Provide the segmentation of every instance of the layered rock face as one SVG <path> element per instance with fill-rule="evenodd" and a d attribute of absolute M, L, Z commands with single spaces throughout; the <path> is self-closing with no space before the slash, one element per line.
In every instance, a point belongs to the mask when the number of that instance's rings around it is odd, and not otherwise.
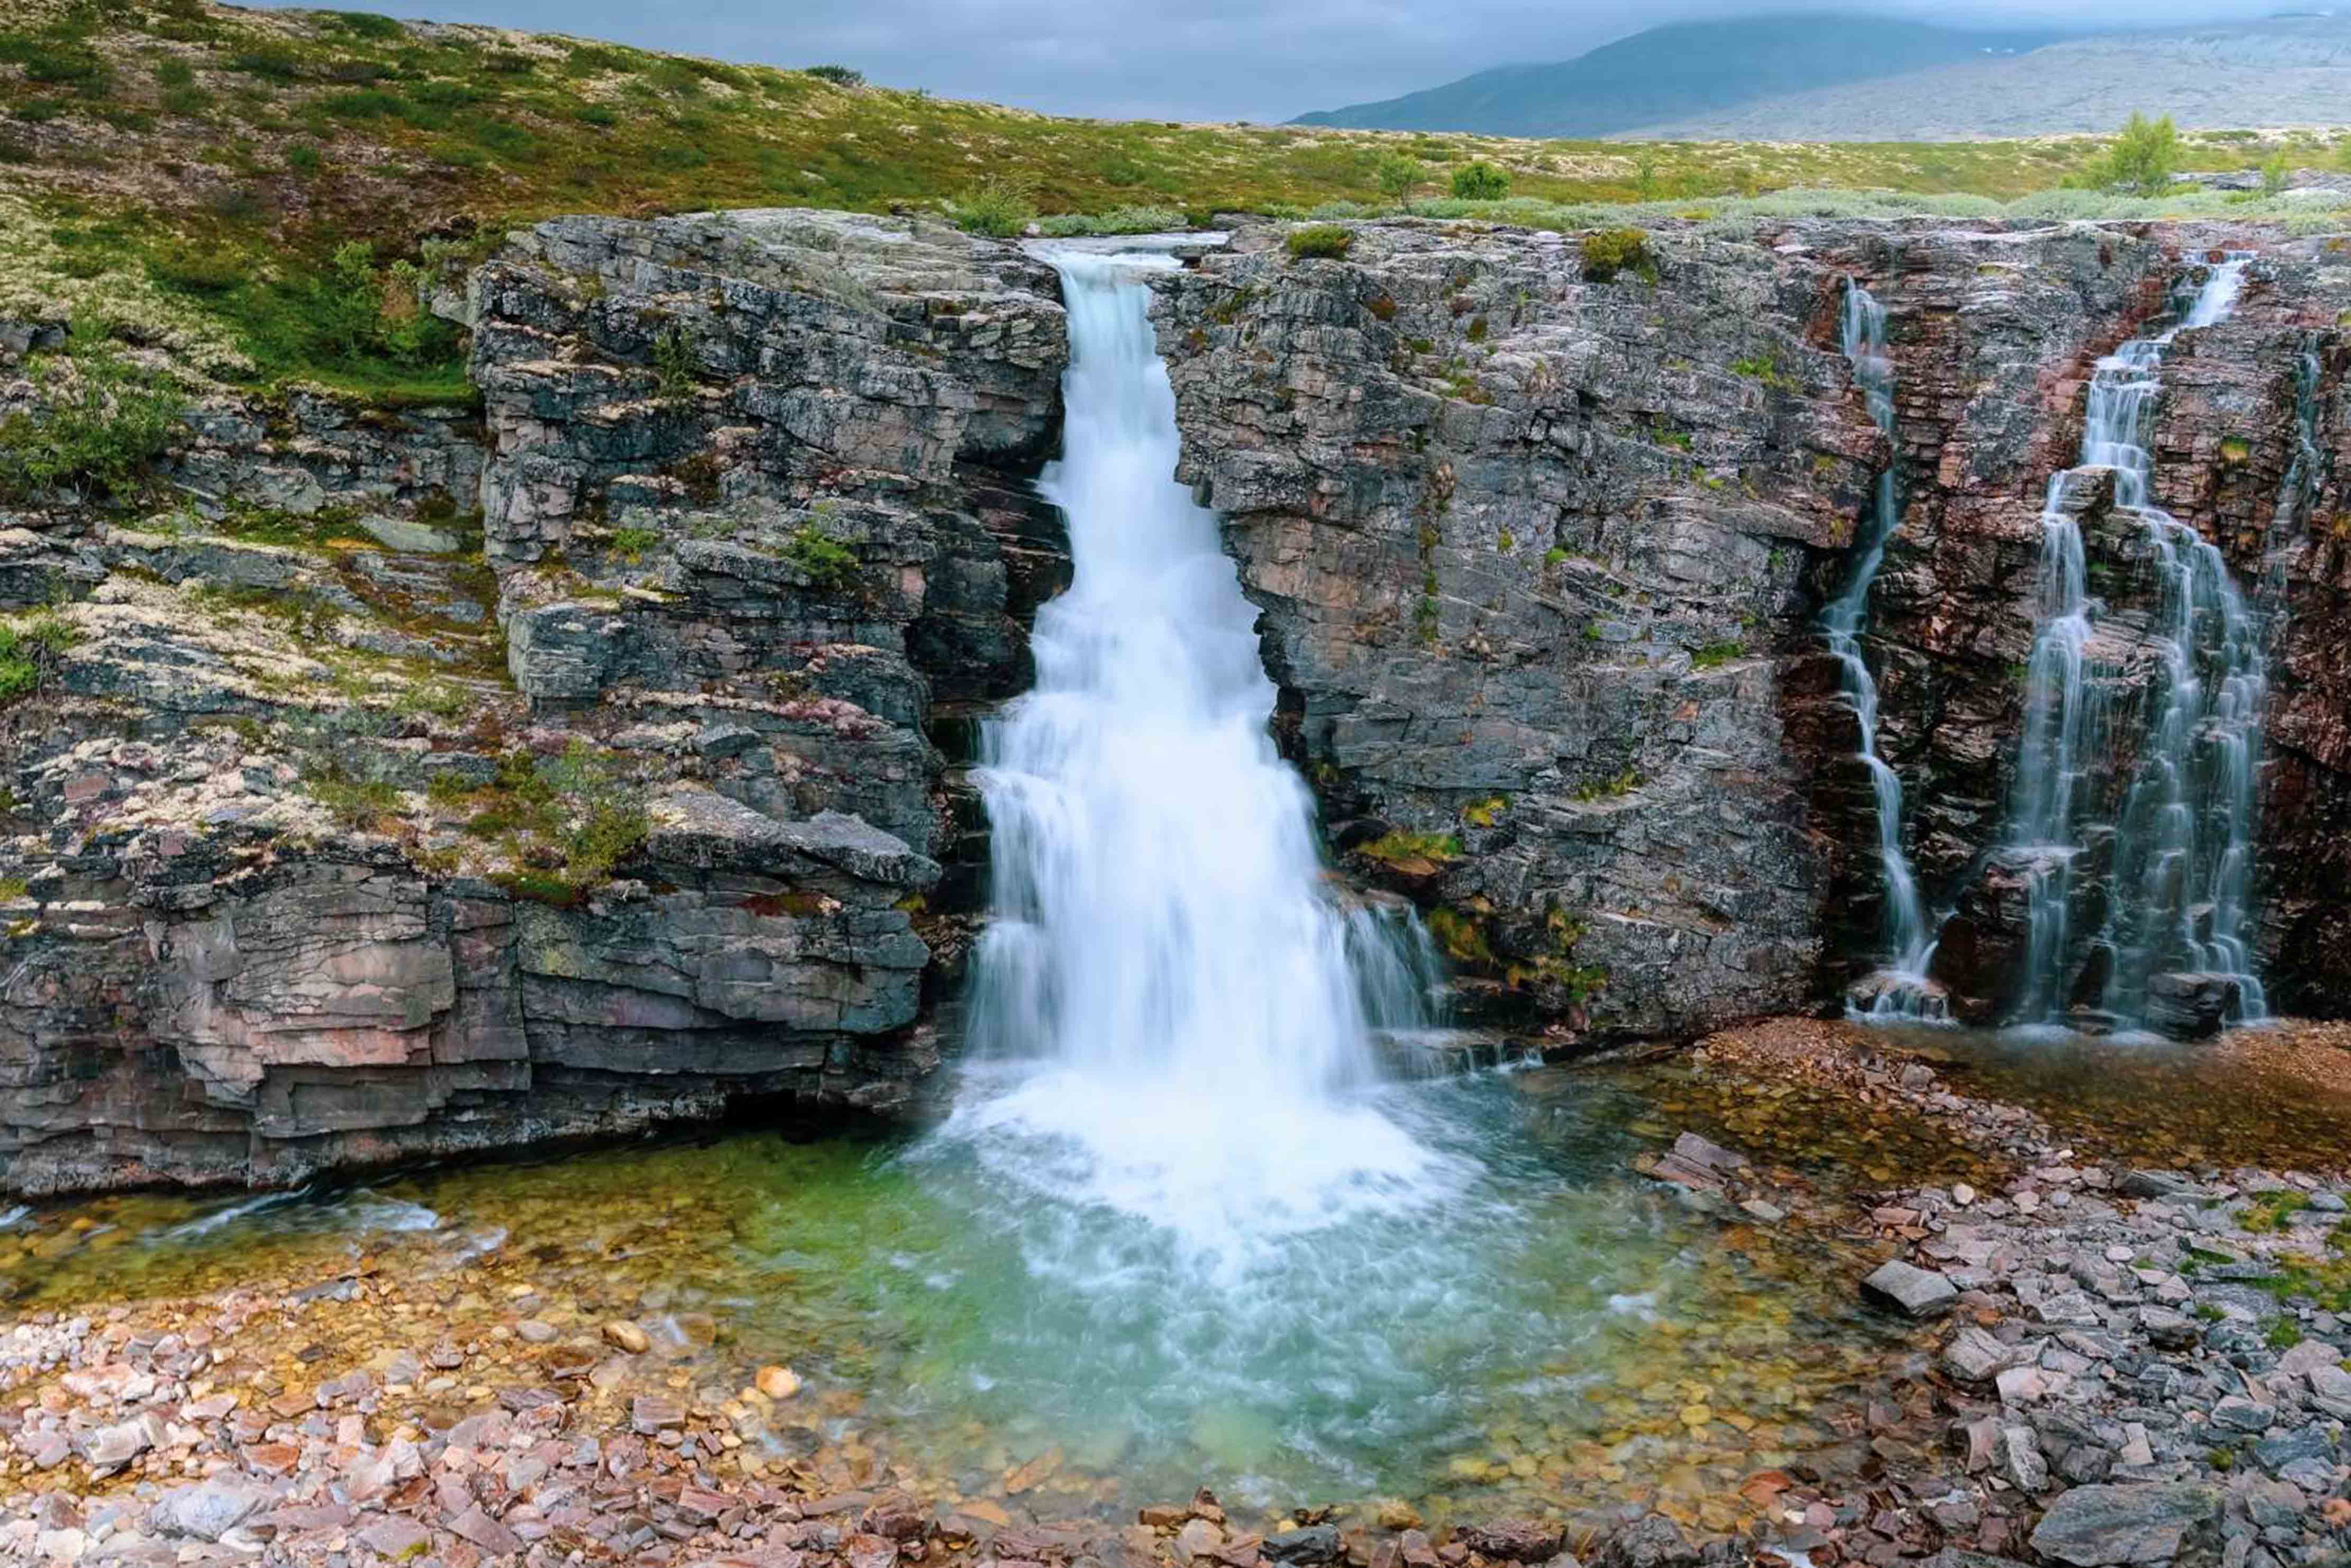
<path fill-rule="evenodd" d="M 1162 347 L 1174 361 L 1192 476 L 1224 512 L 1283 688 L 1295 746 L 1355 867 L 1412 893 L 1472 980 L 1594 1034 L 1670 1032 L 1826 1001 L 1880 956 L 1874 798 L 1817 625 L 1876 469 L 1899 463 L 1907 510 L 1876 590 L 1867 650 L 1884 692 L 1886 748 L 1908 789 L 1907 836 L 1931 905 L 1959 912 L 1938 965 L 1968 1017 L 2001 1017 L 2021 957 L 2024 911 L 1998 859 L 2016 763 L 2048 476 L 2076 461 L 2085 383 L 2098 356 L 2145 326 L 2216 246 L 2260 248 L 2236 316 L 2176 345 L 2155 438 L 2159 502 L 2224 545 L 2249 597 L 2267 583 L 2282 612 L 2262 800 L 2263 958 L 2282 1005 L 2330 1013 L 2351 1004 L 2340 956 L 2338 805 L 2341 621 L 2332 478 L 2306 467 L 2309 495 L 2288 517 L 2276 506 L 2301 424 L 2337 443 L 2345 270 L 2325 242 L 2086 224 L 2016 231 L 1818 222 L 1737 240 L 1653 233 L 1647 267 L 1619 268 L 1573 238 L 1405 224 L 1365 228 L 1344 260 L 1293 261 L 1260 233 L 1166 285 Z M 2074 497 L 2088 527 L 2110 705 L 2128 715 L 2154 686 L 2158 591 L 2140 526 L 2090 484 Z M 1892 312 L 1899 451 L 1876 436 L 1836 350 L 1836 308 L 1845 277 L 1864 280 Z M 2102 768 L 2128 778 L 2142 732 L 2125 721 Z"/>
<path fill-rule="evenodd" d="M 63 598 L 38 692 L 7 709 L 9 981 L 0 999 L 0 1190 L 38 1192 L 150 1180 L 290 1183 L 322 1168 L 714 1115 L 751 1093 L 897 1109 L 938 1061 L 922 1015 L 940 862 L 972 852 L 929 730 L 1026 684 L 1024 612 L 1067 571 L 1052 523 L 1022 486 L 1057 429 L 1062 323 L 1050 270 L 946 230 L 821 214 L 741 214 L 726 221 L 557 222 L 526 235 L 474 277 L 467 306 L 483 409 L 379 414 L 306 397 L 281 412 L 220 395 L 203 402 L 169 467 L 170 502 L 132 517 L 57 500 L 11 515 L 1 580 L 15 612 Z"/>
<path fill-rule="evenodd" d="M 562 219 L 517 235 L 443 304 L 472 328 L 479 408 L 379 410 L 307 392 L 271 404 L 214 388 L 140 505 L 51 495 L 0 512 L 0 607 L 37 650 L 38 687 L 0 707 L 8 795 L 0 866 L 9 969 L 0 998 L 0 1189 L 43 1191 L 147 1180 L 291 1182 L 322 1168 L 707 1116 L 750 1094 L 899 1111 L 922 1099 L 985 867 L 985 825 L 959 770 L 976 719 L 1028 685 L 1027 615 L 1068 580 L 1057 523 L 1026 482 L 1056 443 L 1065 333 L 1051 270 L 1011 247 L 907 222 L 789 211 L 653 220 Z M 1955 911 L 1938 968 L 1970 1017 L 2006 1006 L 2023 913 L 1999 852 L 2013 779 L 2047 476 L 2075 459 L 2085 379 L 2220 244 L 2258 249 L 2236 314 L 2173 345 L 2154 432 L 2158 500 L 2224 549 L 2242 587 L 2276 611 L 2261 800 L 2262 962 L 2281 1009 L 2351 1009 L 2351 922 L 2340 911 L 2351 797 L 2351 591 L 2338 532 L 2350 267 L 2325 241 L 2116 225 L 2008 230 L 1821 221 L 1726 238 L 1694 226 L 1654 233 L 1630 256 L 1576 237 L 1401 220 L 1361 226 L 1343 259 L 1293 259 L 1269 225 L 1153 282 L 1193 481 L 1221 512 L 1281 695 L 1281 738 L 1316 789 L 1340 870 L 1419 903 L 1478 1008 L 1545 1025 L 1553 1042 L 1696 1032 L 1740 1017 L 1828 1006 L 1878 956 L 1873 800 L 1818 624 L 1879 471 L 1897 463 L 1907 505 L 1871 606 L 1885 747 L 1908 789 L 1907 836 L 1930 905 Z M 2067 494 L 2087 538 L 2111 706 L 2144 703 L 2158 610 L 2141 530 L 2092 475 Z M 1872 425 L 1836 341 L 1848 277 L 1887 306 L 1899 406 L 1893 444 Z M 30 380 L 0 382 L 0 413 L 39 400 Z"/>

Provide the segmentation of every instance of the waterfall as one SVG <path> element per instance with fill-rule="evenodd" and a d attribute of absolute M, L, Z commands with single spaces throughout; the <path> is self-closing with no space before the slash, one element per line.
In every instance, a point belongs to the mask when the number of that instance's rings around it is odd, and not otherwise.
<path fill-rule="evenodd" d="M 1859 540 L 1851 581 L 1823 612 L 1823 622 L 1831 651 L 1840 663 L 1843 690 L 1855 715 L 1860 742 L 1859 756 L 1870 774 L 1875 799 L 1883 901 L 1881 918 L 1882 974 L 1872 977 L 1865 1001 L 1858 1001 L 1855 1009 L 1876 1019 L 1940 1016 L 1940 998 L 1929 990 L 1925 976 L 1934 946 L 1911 865 L 1902 844 L 1903 789 L 1900 779 L 1878 753 L 1878 690 L 1860 644 L 1871 590 L 1902 516 L 1897 475 L 1891 464 L 1876 481 L 1872 511 Z M 1848 280 L 1843 320 L 1843 346 L 1874 423 L 1891 439 L 1895 426 L 1895 368 L 1886 346 L 1885 307 L 1856 281 Z"/>
<path fill-rule="evenodd" d="M 2071 1009 L 2081 956 L 2073 926 L 2082 864 L 2095 841 L 2110 856 L 2109 896 L 2091 948 L 2106 966 L 2099 989 L 2104 1010 L 2119 1020 L 2143 1020 L 2158 975 L 2212 977 L 2234 992 L 2231 1019 L 2262 1017 L 2263 1001 L 2244 929 L 2251 873 L 2254 750 L 2266 681 L 2262 628 L 2232 581 L 2219 550 L 2152 502 L 2152 461 L 2146 433 L 2165 354 L 2178 331 L 2225 319 L 2241 289 L 2244 256 L 2214 265 L 2169 331 L 2125 343 L 2097 366 L 2088 395 L 2080 469 L 2053 476 L 2043 512 L 2036 638 L 2027 670 L 2024 728 L 2006 840 L 2025 871 L 2028 925 L 2023 1018 L 2059 1022 Z M 2109 781 L 2116 761 L 2116 718 L 2107 690 L 2118 672 L 2095 664 L 2085 541 L 2066 497 L 2088 467 L 2112 471 L 2116 507 L 2138 516 L 2160 593 L 2149 636 L 2159 666 L 2136 768 L 2118 801 Z"/>
<path fill-rule="evenodd" d="M 1406 1199 L 1444 1163 L 1353 1094 L 1374 1076 L 1374 1031 L 1418 1026 L 1433 976 L 1416 921 L 1342 904 L 1324 881 L 1310 794 L 1270 740 L 1275 690 L 1261 665 L 1254 616 L 1211 514 L 1173 478 L 1180 448 L 1173 394 L 1148 318 L 1147 269 L 1176 265 L 1164 256 L 1049 252 L 1062 281 L 1071 345 L 1062 453 L 1040 481 L 1067 520 L 1075 580 L 1036 617 L 1036 686 L 985 729 L 979 779 L 992 829 L 992 917 L 977 949 L 970 1003 L 971 1056 L 1011 1080 L 966 1095 L 951 1130 L 1018 1134 L 988 1143 L 1019 1177 L 1072 1200 L 1139 1213 L 1219 1251 L 1245 1235 L 1307 1228 L 1361 1205 Z"/>

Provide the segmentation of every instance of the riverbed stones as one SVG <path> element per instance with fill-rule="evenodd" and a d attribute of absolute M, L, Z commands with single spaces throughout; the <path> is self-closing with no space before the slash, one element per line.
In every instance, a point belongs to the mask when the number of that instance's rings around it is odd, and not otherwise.
<path fill-rule="evenodd" d="M 602 1324 L 601 1333 L 606 1341 L 627 1354 L 643 1354 L 649 1350 L 651 1342 L 646 1331 L 637 1323 L 625 1320 L 611 1320 Z"/>
<path fill-rule="evenodd" d="M 1962 1324 L 1942 1352 L 1942 1363 L 1947 1372 L 1964 1382 L 1979 1384 L 1990 1382 L 2007 1370 L 2030 1364 L 2040 1353 L 2035 1345 L 2006 1343 L 1980 1325 Z"/>
<path fill-rule="evenodd" d="M 1887 1261 L 1862 1281 L 1861 1290 L 1865 1298 L 1876 1304 L 1899 1312 L 1913 1318 L 1935 1317 L 1948 1313 L 1958 1299 L 1959 1291 L 1946 1275 L 1896 1260 Z"/>
<path fill-rule="evenodd" d="M 269 1500 L 271 1494 L 265 1489 L 227 1480 L 217 1480 L 172 1489 L 157 1500 L 149 1515 L 151 1526 L 161 1533 L 216 1542 Z"/>
<path fill-rule="evenodd" d="M 760 1367 L 755 1376 L 755 1385 L 760 1394 L 769 1399 L 778 1401 L 789 1399 L 800 1390 L 801 1381 L 790 1368 L 774 1364 Z"/>
<path fill-rule="evenodd" d="M 2121 1568 L 2131 1565 L 2170 1563 L 2179 1559 L 2190 1540 L 2208 1533 L 2216 1521 L 2220 1494 L 2212 1487 L 2186 1483 L 2077 1486 L 2055 1498 L 2031 1535 L 2032 1547 L 2043 1557 L 2080 1568 Z"/>

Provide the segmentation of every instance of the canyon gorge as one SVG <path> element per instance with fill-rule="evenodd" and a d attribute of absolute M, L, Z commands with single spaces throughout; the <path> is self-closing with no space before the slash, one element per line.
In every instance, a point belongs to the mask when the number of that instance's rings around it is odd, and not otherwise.
<path fill-rule="evenodd" d="M 934 1108 L 987 895 L 989 831 L 972 769 L 982 723 L 1032 682 L 1029 626 L 1071 578 L 1068 538 L 1033 481 L 1061 444 L 1068 319 L 1054 268 L 1023 249 L 914 220 L 782 211 L 541 223 L 435 287 L 431 308 L 468 328 L 480 409 L 214 393 L 193 402 L 147 507 L 57 495 L 0 517 L 0 595 L 66 624 L 39 690 L 8 708 L 8 984 L 0 1015 L 0 1187 L 32 1195 L 151 1182 L 291 1184 L 328 1168 L 618 1131 L 766 1102 L 918 1114 Z M 2105 778 L 2129 779 L 2157 747 L 2175 620 L 2143 502 L 2209 547 L 2254 615 L 2265 661 L 2243 946 L 2275 1012 L 2329 1018 L 2346 1009 L 2346 580 L 2338 480 L 2351 261 L 2336 242 L 2223 225 L 1800 220 L 1650 230 L 1634 265 L 1609 266 L 1587 236 L 1406 219 L 1359 224 L 1342 258 L 1293 257 L 1281 225 L 1238 219 L 1147 281 L 1182 438 L 1178 476 L 1219 519 L 1275 692 L 1274 737 L 1312 790 L 1331 865 L 1363 897 L 1416 908 L 1453 973 L 1453 1010 L 1568 1052 L 1841 1007 L 1886 960 L 1881 797 L 1824 617 L 1853 584 L 1857 542 L 1883 549 L 1849 639 L 1875 680 L 1875 753 L 1901 788 L 1896 837 L 1937 936 L 1928 979 L 1955 1018 L 2105 1017 L 2106 968 L 2083 944 L 2032 1000 L 2033 877 L 2009 847 L 2051 515 L 2078 532 Z M 2145 473 L 2077 464 L 2101 359 L 2180 322 L 2179 304 L 2224 267 L 2238 286 L 2228 312 L 2168 338 L 2144 425 Z M 2109 839 L 2091 836 L 2069 887 L 2074 928 L 2098 931 L 2119 904 Z M 1856 287 L 1877 308 L 1889 385 L 1859 383 L 1844 323 Z M 57 350 L 68 322 L 0 327 L 18 357 Z M 2207 1030 L 2221 1003 L 2182 994 L 2175 1022 Z M 37 408 L 40 382 L 21 373 L 0 399 Z"/>

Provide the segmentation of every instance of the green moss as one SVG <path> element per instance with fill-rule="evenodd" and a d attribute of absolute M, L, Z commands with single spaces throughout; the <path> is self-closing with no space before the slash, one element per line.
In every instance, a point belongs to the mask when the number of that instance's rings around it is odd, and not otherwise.
<path fill-rule="evenodd" d="M 823 533 L 814 524 L 804 524 L 792 534 L 785 548 L 785 555 L 808 576 L 814 586 L 830 591 L 839 591 L 853 581 L 861 563 L 855 550 Z"/>
<path fill-rule="evenodd" d="M 1644 780 L 1637 769 L 1629 767 L 1618 774 L 1608 779 L 1585 784 L 1575 790 L 1571 798 L 1581 802 L 1591 802 L 1603 800 L 1623 798 L 1636 790 Z"/>
<path fill-rule="evenodd" d="M 1465 806 L 1461 812 L 1462 821 L 1468 826 L 1479 828 L 1489 828 L 1495 825 L 1510 804 L 1508 796 L 1497 795 Z"/>
<path fill-rule="evenodd" d="M 1697 670 L 1712 670 L 1743 656 L 1747 650 L 1744 643 L 1738 641 L 1708 643 L 1691 653 L 1691 666 Z"/>
<path fill-rule="evenodd" d="M 2288 1189 L 2273 1189 L 2255 1194 L 2237 1222 L 2244 1230 L 2258 1234 L 2273 1233 L 2284 1228 L 2289 1217 L 2310 1207 L 2310 1198 L 2306 1194 Z"/>
<path fill-rule="evenodd" d="M 1480 924 L 1469 915 L 1450 907 L 1439 907 L 1427 912 L 1424 924 L 1441 951 L 1454 962 L 1486 968 L 1493 967 L 1497 962 L 1488 936 Z"/>
<path fill-rule="evenodd" d="M 1441 864 L 1459 858 L 1464 849 L 1458 838 L 1449 833 L 1438 834 L 1395 830 L 1359 847 L 1355 852 L 1374 861 L 1392 866 L 1406 866 L 1419 862 Z"/>
<path fill-rule="evenodd" d="M 1797 382 L 1782 367 L 1775 350 L 1767 350 L 1735 361 L 1729 367 L 1734 373 L 1758 382 L 1775 390 L 1793 390 Z"/>

